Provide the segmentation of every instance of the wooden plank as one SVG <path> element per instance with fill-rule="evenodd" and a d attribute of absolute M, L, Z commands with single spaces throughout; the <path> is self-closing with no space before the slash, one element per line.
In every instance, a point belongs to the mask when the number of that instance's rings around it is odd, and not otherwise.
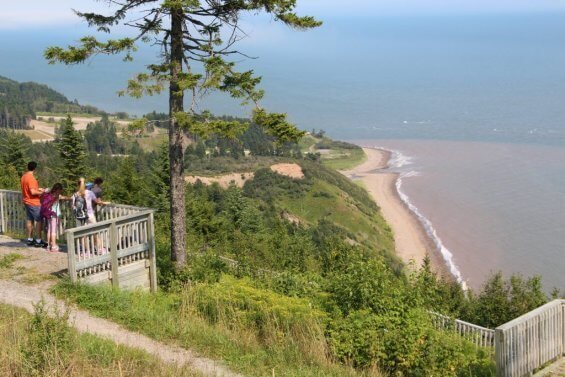
<path fill-rule="evenodd" d="M 118 242 L 117 232 L 115 223 L 112 223 L 110 229 L 110 248 L 111 262 L 112 282 L 112 286 L 118 288 L 119 286 L 119 275 L 118 270 L 119 272 L 118 261 L 118 252 L 117 248 Z"/>
<path fill-rule="evenodd" d="M 150 250 L 150 246 L 147 244 L 142 244 L 134 246 L 128 248 L 119 250 L 118 253 L 118 258 L 124 258 L 128 256 L 142 252 L 146 252 L 146 251 Z"/>
<path fill-rule="evenodd" d="M 0 192 L 0 233 L 6 233 L 6 217 L 5 208 L 6 195 L 4 192 Z"/>
<path fill-rule="evenodd" d="M 67 243 L 67 250 L 68 268 L 68 272 L 72 282 L 77 282 L 76 265 L 76 256 L 74 240 L 74 235 L 72 231 L 66 233 Z"/>
<path fill-rule="evenodd" d="M 86 259 L 81 260 L 77 262 L 76 263 L 76 270 L 79 270 L 88 268 L 92 267 L 109 262 L 111 262 L 111 256 L 109 253 L 104 255 L 99 255 Z"/>
<path fill-rule="evenodd" d="M 111 275 L 112 274 L 107 271 L 103 271 L 103 272 L 98 273 L 86 276 L 86 277 L 80 279 L 81 281 L 82 282 L 94 285 L 111 285 Z"/>
<path fill-rule="evenodd" d="M 150 274 L 150 290 L 156 293 L 158 285 L 157 283 L 156 262 L 155 234 L 154 221 L 154 213 L 150 213 L 147 225 L 148 229 L 147 230 L 149 248 Z"/>

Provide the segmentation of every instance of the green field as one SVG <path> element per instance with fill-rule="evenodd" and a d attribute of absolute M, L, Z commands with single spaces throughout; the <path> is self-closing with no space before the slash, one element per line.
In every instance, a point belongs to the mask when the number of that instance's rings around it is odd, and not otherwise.
<path fill-rule="evenodd" d="M 36 112 L 36 116 L 47 118 L 52 117 L 67 117 L 69 114 L 71 117 L 92 118 L 100 118 L 100 115 L 95 114 L 83 113 L 60 113 L 40 112 Z"/>
<path fill-rule="evenodd" d="M 367 157 L 362 149 L 345 149 L 339 148 L 335 149 L 331 149 L 328 153 L 320 155 L 324 165 L 330 168 L 338 170 L 345 170 L 353 168 L 358 165 L 364 162 Z"/>
<path fill-rule="evenodd" d="M 20 133 L 29 137 L 32 141 L 48 139 L 53 139 L 53 135 L 48 134 L 44 132 L 36 130 L 16 130 L 16 132 Z"/>

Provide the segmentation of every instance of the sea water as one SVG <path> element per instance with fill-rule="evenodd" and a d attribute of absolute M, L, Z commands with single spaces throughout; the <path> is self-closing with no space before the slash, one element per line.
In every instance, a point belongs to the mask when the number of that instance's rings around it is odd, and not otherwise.
<path fill-rule="evenodd" d="M 366 140 L 359 143 L 365 146 L 383 148 L 394 151 L 390 169 L 401 173 L 397 186 L 403 199 L 420 218 L 454 275 L 476 289 L 493 273 L 501 271 L 507 276 L 513 273 L 519 273 L 525 276 L 541 275 L 547 291 L 554 287 L 565 289 L 565 148 L 528 144 L 410 140 Z"/>

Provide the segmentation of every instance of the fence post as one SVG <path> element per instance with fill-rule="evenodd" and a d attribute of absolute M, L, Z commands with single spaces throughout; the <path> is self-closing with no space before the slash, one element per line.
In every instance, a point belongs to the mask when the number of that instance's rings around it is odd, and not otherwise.
<path fill-rule="evenodd" d="M 506 377 L 506 371 L 507 367 L 505 361 L 505 356 L 506 350 L 504 346 L 504 331 L 500 329 L 495 329 L 495 353 L 496 369 L 496 373 L 497 377 Z"/>
<path fill-rule="evenodd" d="M 68 270 L 70 278 L 73 283 L 76 283 L 78 279 L 76 272 L 76 260 L 75 249 L 74 234 L 72 230 L 66 231 L 67 248 L 68 266 Z"/>
<path fill-rule="evenodd" d="M 6 216 L 4 206 L 5 197 L 5 193 L 1 192 L 0 193 L 0 233 L 5 234 L 6 232 Z"/>
<path fill-rule="evenodd" d="M 151 292 L 157 292 L 157 285 L 156 262 L 155 239 L 154 218 L 154 214 L 150 213 L 148 218 L 149 244 L 149 251 L 150 269 L 149 274 L 150 272 L 150 288 Z"/>
<path fill-rule="evenodd" d="M 117 288 L 119 287 L 118 254 L 118 236 L 117 232 L 116 223 L 112 222 L 109 232 L 110 232 L 110 244 L 111 262 L 112 284 L 113 287 Z"/>

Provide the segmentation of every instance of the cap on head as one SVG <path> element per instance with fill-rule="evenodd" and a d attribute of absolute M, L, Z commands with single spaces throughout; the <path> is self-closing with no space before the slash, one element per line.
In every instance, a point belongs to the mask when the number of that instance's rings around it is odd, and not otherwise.
<path fill-rule="evenodd" d="M 94 184 L 95 183 L 89 182 L 85 184 L 86 189 L 91 190 L 93 188 Z"/>

